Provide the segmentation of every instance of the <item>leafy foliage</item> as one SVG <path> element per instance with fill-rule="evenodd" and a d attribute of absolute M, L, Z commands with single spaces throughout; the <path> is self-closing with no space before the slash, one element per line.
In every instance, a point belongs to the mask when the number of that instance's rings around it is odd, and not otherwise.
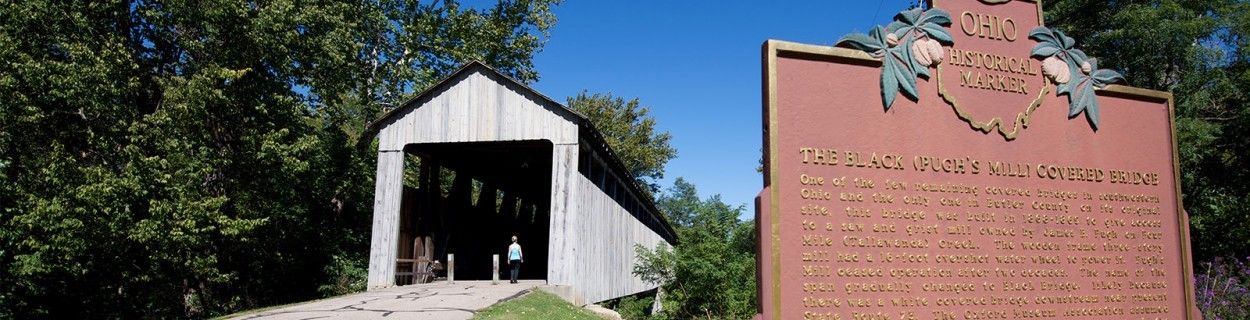
<path fill-rule="evenodd" d="M 1195 275 L 1196 304 L 1202 312 L 1202 318 L 1213 320 L 1250 318 L 1250 269 L 1242 259 L 1229 259 L 1217 258 L 1210 262 L 1200 264 L 1200 269 Z"/>
<path fill-rule="evenodd" d="M 609 308 L 620 314 L 622 319 L 645 319 L 651 316 L 652 308 L 656 298 L 652 295 L 645 293 L 641 295 L 627 296 L 614 301 L 605 302 L 605 307 Z"/>
<path fill-rule="evenodd" d="M 650 316 L 661 319 L 721 318 L 736 319 L 749 318 L 757 312 L 755 273 L 755 226 L 753 222 L 737 220 L 744 209 L 723 203 L 718 195 L 705 199 L 699 199 L 694 185 L 679 177 L 658 201 L 658 205 L 674 225 L 681 241 L 671 249 L 662 244 L 653 249 L 636 247 L 640 258 L 633 272 L 646 281 L 662 284 L 662 313 Z M 636 308 L 637 303 L 622 303 Z"/>
<path fill-rule="evenodd" d="M 372 199 L 373 157 L 369 139 L 360 142 L 364 123 L 377 117 L 383 104 L 395 104 L 467 60 L 480 59 L 526 82 L 537 79 L 530 60 L 546 39 L 546 29 L 555 21 L 549 10 L 554 1 L 504 1 L 485 9 L 466 9 L 454 1 L 300 2 L 284 0 L 259 2 L 43 1 L 0 2 L 0 127 L 0 318 L 194 318 L 361 289 Z"/>
<path fill-rule="evenodd" d="M 366 289 L 367 267 L 359 262 L 366 259 L 361 253 L 354 256 L 349 253 L 345 255 L 338 255 L 332 256 L 329 264 L 325 267 L 324 271 L 329 277 L 326 282 L 320 285 L 318 289 L 319 293 L 323 296 L 336 296 L 350 293 L 363 291 Z"/>
<path fill-rule="evenodd" d="M 934 8 L 926 10 L 918 7 L 898 13 L 894 21 L 887 25 L 887 30 L 893 33 L 901 39 L 908 35 L 923 33 L 923 36 L 932 38 L 944 44 L 950 45 L 953 44 L 953 39 L 947 28 L 953 23 L 948 13 L 943 10 Z"/>
<path fill-rule="evenodd" d="M 641 186 L 648 186 L 647 191 L 653 193 L 658 191 L 657 180 L 663 178 L 664 167 L 668 161 L 676 157 L 678 151 L 670 145 L 671 135 L 667 132 L 657 132 L 655 119 L 651 116 L 649 108 L 641 105 L 637 98 L 629 100 L 609 94 L 589 94 L 584 91 L 575 96 L 567 98 L 568 107 L 588 117 L 592 123 L 600 132 L 612 150 Z"/>
<path fill-rule="evenodd" d="M 1099 122 L 1099 113 L 1095 90 L 1103 88 L 1108 84 L 1125 81 L 1123 77 L 1119 72 L 1107 69 L 1098 69 L 1097 59 L 1089 58 L 1083 51 L 1074 48 L 1075 40 L 1067 36 L 1060 31 L 1044 27 L 1038 27 L 1030 32 L 1029 38 L 1040 42 L 1031 50 L 1031 57 L 1042 59 L 1055 57 L 1067 65 L 1068 76 L 1058 80 L 1056 94 L 1067 94 L 1069 98 L 1069 118 L 1084 112 L 1091 126 L 1097 129 Z"/>
<path fill-rule="evenodd" d="M 881 87 L 883 107 L 888 111 L 900 90 L 905 96 L 913 100 L 919 99 L 916 92 L 916 77 L 929 77 L 928 65 L 921 64 L 913 55 L 912 49 L 918 41 L 927 41 L 931 39 L 941 44 L 949 45 L 953 44 L 953 39 L 946 27 L 950 26 L 952 22 L 948 12 L 940 9 L 932 8 L 927 10 L 917 7 L 899 13 L 890 24 L 884 27 L 876 26 L 867 34 L 855 33 L 849 34 L 836 42 L 835 46 L 851 47 L 863 51 L 876 58 L 882 59 L 883 68 L 881 79 Z"/>

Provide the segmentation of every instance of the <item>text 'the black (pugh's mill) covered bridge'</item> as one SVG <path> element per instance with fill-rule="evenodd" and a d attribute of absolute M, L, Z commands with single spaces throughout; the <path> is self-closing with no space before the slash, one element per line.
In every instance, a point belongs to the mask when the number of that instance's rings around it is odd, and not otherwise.
<path fill-rule="evenodd" d="M 631 274 L 636 260 L 634 245 L 653 248 L 660 243 L 674 244 L 677 235 L 607 145 L 600 134 L 584 116 L 481 63 L 474 61 L 369 125 L 368 131 L 377 135 L 378 149 L 375 196 L 368 276 L 369 289 L 393 286 L 397 284 L 397 264 L 413 260 L 417 248 L 438 259 L 455 254 L 455 279 L 490 279 L 492 254 L 503 256 L 512 235 L 519 235 L 526 257 L 521 278 L 541 279 L 567 293 L 566 299 L 593 303 L 649 290 L 656 287 Z M 405 173 L 405 162 L 415 166 Z"/>

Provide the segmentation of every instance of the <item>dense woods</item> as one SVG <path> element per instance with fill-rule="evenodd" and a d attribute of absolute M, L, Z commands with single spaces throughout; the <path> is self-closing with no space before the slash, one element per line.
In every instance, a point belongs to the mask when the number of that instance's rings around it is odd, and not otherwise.
<path fill-rule="evenodd" d="M 453 1 L 422 2 L 398 0 L 351 2 L 327 1 L 34 1 L 0 3 L 0 204 L 0 318 L 148 318 L 205 317 L 253 307 L 304 300 L 362 289 L 372 206 L 374 156 L 370 137 L 361 137 L 364 124 L 467 61 L 479 59 L 526 83 L 538 79 L 531 60 L 547 39 L 553 1 L 508 0 L 480 9 L 465 8 Z"/>

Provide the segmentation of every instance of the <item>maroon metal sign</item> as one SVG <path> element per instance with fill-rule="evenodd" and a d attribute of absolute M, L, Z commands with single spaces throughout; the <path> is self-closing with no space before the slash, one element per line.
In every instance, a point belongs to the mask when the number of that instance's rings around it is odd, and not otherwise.
<path fill-rule="evenodd" d="M 757 203 L 760 243 L 760 301 L 764 319 L 1195 319 L 1187 217 L 1181 208 L 1171 94 L 1113 84 L 1122 80 L 1114 71 L 1103 69 L 1064 33 L 1042 26 L 1039 4 L 1028 1 L 964 1 L 935 1 L 933 8 L 901 12 L 895 22 L 865 34 L 848 36 L 835 47 L 771 41 L 764 44 L 765 186 Z"/>

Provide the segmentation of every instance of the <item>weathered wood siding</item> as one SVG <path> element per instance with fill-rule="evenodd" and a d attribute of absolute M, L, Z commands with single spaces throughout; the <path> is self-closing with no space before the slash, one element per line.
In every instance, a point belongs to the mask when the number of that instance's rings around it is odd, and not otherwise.
<path fill-rule="evenodd" d="M 639 244 L 651 248 L 665 240 L 631 215 L 628 211 L 579 173 L 579 116 L 484 67 L 461 72 L 397 111 L 378 127 L 379 150 L 368 282 L 369 289 L 393 286 L 398 245 L 398 227 L 402 195 L 403 149 L 408 144 L 501 141 L 546 140 L 552 143 L 551 191 L 547 282 L 551 285 L 570 286 L 581 292 L 586 302 L 597 302 L 655 288 L 631 275 L 635 260 L 634 245 Z"/>
<path fill-rule="evenodd" d="M 400 212 L 403 188 L 403 163 L 404 153 L 400 151 L 380 151 L 378 155 L 375 185 L 375 192 L 374 211 L 371 237 L 368 282 L 368 288 L 392 286 L 395 280 L 395 259 L 397 258 Z"/>
<path fill-rule="evenodd" d="M 578 213 L 583 211 L 577 210 L 575 199 L 579 199 L 585 195 L 583 191 L 575 187 L 575 180 L 584 179 L 577 170 L 579 148 L 577 144 L 570 145 L 554 145 L 553 149 L 550 223 L 548 244 L 549 248 L 547 278 L 548 284 L 555 285 L 575 285 L 574 275 L 577 260 L 576 249 L 578 227 L 583 215 Z"/>
<path fill-rule="evenodd" d="M 634 217 L 593 183 L 581 175 L 577 175 L 574 184 L 578 194 L 576 211 L 580 220 L 578 233 L 579 239 L 574 250 L 577 262 L 574 284 L 584 295 L 587 302 L 592 303 L 654 289 L 655 285 L 648 284 L 632 274 L 633 267 L 637 259 L 634 249 L 635 244 L 641 245 L 649 249 L 664 241 L 660 236 Z"/>
<path fill-rule="evenodd" d="M 560 105 L 544 106 L 539 97 L 524 88 L 513 86 L 505 79 L 490 79 L 499 76 L 480 72 L 468 72 L 438 88 L 431 94 L 413 101 L 419 107 L 403 109 L 401 114 L 384 124 L 378 133 L 379 150 L 402 150 L 405 145 L 417 143 L 466 142 L 530 140 L 548 140 L 556 145 L 577 143 L 578 135 L 577 117 L 566 111 L 559 111 Z"/>
<path fill-rule="evenodd" d="M 409 104 L 416 104 L 415 108 L 405 108 L 378 129 L 379 151 L 374 207 L 374 228 L 371 235 L 369 270 L 369 287 L 394 286 L 394 262 L 398 245 L 397 235 L 402 184 L 402 151 L 406 145 L 441 143 L 479 143 L 485 141 L 548 140 L 552 143 L 551 194 L 551 236 L 563 235 L 576 220 L 565 213 L 572 191 L 567 183 L 577 172 L 577 118 L 559 105 L 549 103 L 529 90 L 513 84 L 499 75 L 473 70 L 448 81 Z M 572 253 L 564 241 L 551 240 L 547 260 L 547 282 L 558 285 L 571 285 Z"/>
<path fill-rule="evenodd" d="M 553 143 L 552 193 L 551 198 L 552 240 L 549 245 L 548 270 L 550 284 L 570 285 L 571 254 L 564 242 L 554 240 L 571 222 L 565 210 L 571 192 L 566 181 L 577 173 L 578 118 L 558 105 L 548 103 L 527 89 L 516 85 L 496 74 L 475 70 L 457 76 L 412 103 L 417 106 L 400 109 L 401 113 L 382 124 L 378 131 L 379 149 L 377 184 L 375 191 L 374 219 L 370 254 L 369 289 L 394 285 L 394 261 L 398 247 L 399 204 L 402 196 L 403 147 L 410 144 L 536 140 L 547 140 Z"/>

